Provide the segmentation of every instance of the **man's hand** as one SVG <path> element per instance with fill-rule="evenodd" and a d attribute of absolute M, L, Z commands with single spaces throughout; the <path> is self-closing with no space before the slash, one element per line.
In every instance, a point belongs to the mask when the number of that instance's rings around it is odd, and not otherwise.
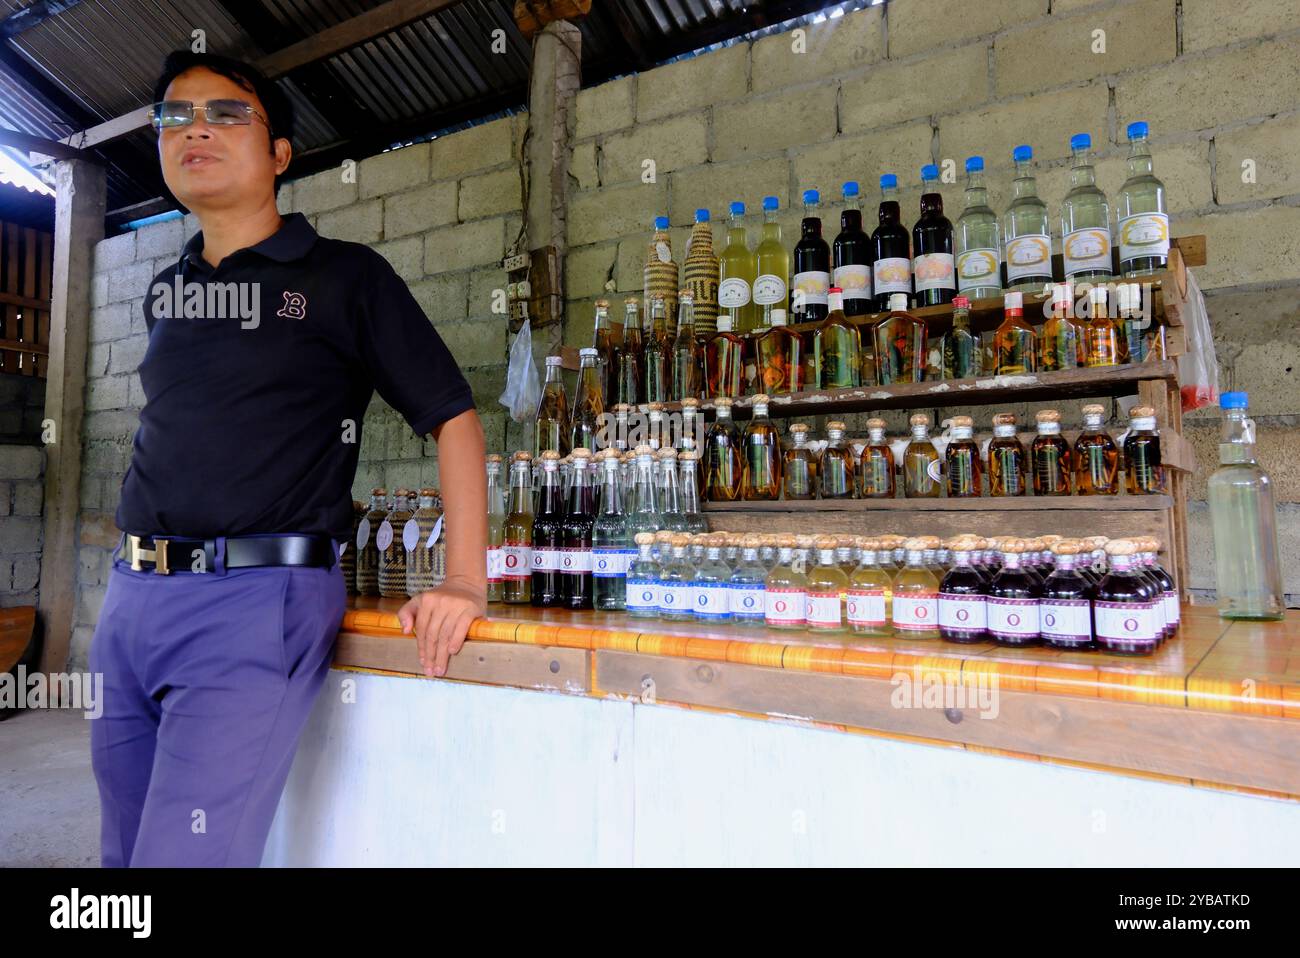
<path fill-rule="evenodd" d="M 450 656 L 459 653 L 464 643 L 472 620 L 486 614 L 486 590 L 480 585 L 449 577 L 441 587 L 415 595 L 399 610 L 398 615 L 404 633 L 414 632 L 422 666 L 427 676 L 442 676 L 446 673 Z"/>

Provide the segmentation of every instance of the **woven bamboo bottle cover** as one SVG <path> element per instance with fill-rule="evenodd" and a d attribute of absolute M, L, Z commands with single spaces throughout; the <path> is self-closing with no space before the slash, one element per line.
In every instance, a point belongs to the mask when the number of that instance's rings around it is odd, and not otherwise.
<path fill-rule="evenodd" d="M 357 554 L 356 539 L 361 520 L 365 516 L 367 509 L 366 504 L 358 500 L 353 500 L 353 513 L 350 537 L 343 545 L 339 561 L 348 594 L 357 594 L 356 569 L 356 560 Z"/>
<path fill-rule="evenodd" d="M 395 494 L 394 507 L 380 524 L 376 537 L 376 545 L 379 551 L 378 572 L 379 595 L 386 597 L 399 598 L 406 596 L 406 553 L 401 541 L 402 527 L 413 514 L 409 499 L 409 490 L 399 488 Z"/>
<path fill-rule="evenodd" d="M 408 596 L 436 588 L 445 581 L 445 539 L 439 521 L 442 515 L 437 489 L 426 487 L 419 490 L 418 508 L 402 529 L 402 545 L 406 552 L 406 589 Z M 436 536 L 432 535 L 436 527 L 439 531 Z"/>
<path fill-rule="evenodd" d="M 386 503 L 387 491 L 384 487 L 377 487 L 372 490 L 372 500 L 375 504 L 364 516 L 354 540 L 354 546 L 359 539 L 361 544 L 356 546 L 356 580 L 358 593 L 362 595 L 379 596 L 378 573 L 378 564 L 379 556 L 376 544 L 376 534 L 387 513 Z"/>
<path fill-rule="evenodd" d="M 666 217 L 660 217 L 656 222 L 655 232 L 647 247 L 644 269 L 644 297 L 648 303 L 657 295 L 664 300 L 666 322 L 669 336 L 675 335 L 677 322 L 679 275 L 678 263 L 673 259 Z"/>
<path fill-rule="evenodd" d="M 694 299 L 695 332 L 699 335 L 710 336 L 716 332 L 719 309 L 717 294 L 719 282 L 719 260 L 714 252 L 711 224 L 706 220 L 699 222 L 698 218 L 691 231 L 684 267 L 684 286 L 692 292 Z"/>

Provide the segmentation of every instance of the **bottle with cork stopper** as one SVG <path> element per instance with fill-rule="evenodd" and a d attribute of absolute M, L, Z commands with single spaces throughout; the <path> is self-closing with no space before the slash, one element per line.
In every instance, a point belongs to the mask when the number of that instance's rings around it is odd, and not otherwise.
<path fill-rule="evenodd" d="M 1093 603 L 1095 638 L 1097 645 L 1105 651 L 1124 654 L 1148 654 L 1155 651 L 1159 643 L 1160 631 L 1156 618 L 1155 603 L 1150 588 L 1136 572 L 1138 546 L 1132 539 L 1111 539 L 1104 546 L 1110 569 L 1096 588 L 1096 598 Z"/>
<path fill-rule="evenodd" d="M 845 437 L 846 427 L 844 422 L 835 420 L 827 423 L 827 444 L 820 455 L 817 466 L 821 499 L 845 499 L 854 498 L 857 492 L 856 457 L 852 447 Z"/>
<path fill-rule="evenodd" d="M 936 498 L 941 496 L 943 484 L 942 463 L 939 453 L 929 436 L 930 417 L 919 412 L 910 417 L 911 439 L 906 447 L 903 458 L 904 492 L 906 498 Z"/>
<path fill-rule="evenodd" d="M 961 498 L 978 497 L 982 494 L 983 474 L 983 460 L 978 445 L 973 438 L 973 420 L 968 416 L 960 415 L 952 418 L 950 440 L 945 450 L 946 481 L 947 495 L 951 498 Z"/>
<path fill-rule="evenodd" d="M 940 637 L 938 611 L 939 580 L 925 564 L 924 559 L 926 550 L 933 550 L 938 541 L 937 537 L 922 536 L 905 539 L 902 544 L 906 563 L 893 581 L 892 619 L 895 632 L 900 636 L 923 639 Z"/>
<path fill-rule="evenodd" d="M 626 611 L 629 616 L 640 618 L 659 618 L 659 564 L 652 558 L 652 551 L 655 541 L 655 532 L 643 531 L 633 537 L 638 552 L 629 565 L 627 575 Z"/>
<path fill-rule="evenodd" d="M 806 618 L 809 631 L 825 633 L 837 633 L 846 631 L 842 598 L 848 588 L 848 578 L 837 563 L 836 554 L 837 541 L 835 536 L 822 535 L 815 538 L 814 545 L 817 561 L 807 574 L 808 584 Z"/>
<path fill-rule="evenodd" d="M 1040 643 L 1039 603 L 1042 589 L 1037 581 L 1023 565 L 1024 554 L 1032 550 L 1027 540 L 1007 537 L 1000 545 L 1002 566 L 991 582 L 987 594 L 988 629 L 990 636 L 1001 645 L 1022 646 Z"/>
<path fill-rule="evenodd" d="M 1040 600 L 1040 631 L 1044 644 L 1054 647 L 1075 650 L 1093 648 L 1092 613 L 1093 586 L 1078 569 L 1081 562 L 1090 559 L 1090 548 L 1084 541 L 1071 539 L 1057 539 L 1050 547 L 1055 560 L 1053 570 L 1043 585 Z"/>
<path fill-rule="evenodd" d="M 694 320 L 694 297 L 690 290 L 684 289 L 679 292 L 679 305 L 678 322 L 672 348 L 671 361 L 671 379 L 669 393 L 670 401 L 680 402 L 688 398 L 698 399 L 701 393 L 701 377 L 702 361 L 699 344 L 696 339 Z"/>
<path fill-rule="evenodd" d="M 1179 596 L 1173 578 L 1159 562 L 1160 540 L 1148 536 L 1143 541 L 1144 550 L 1142 554 L 1145 567 L 1158 586 L 1163 603 L 1165 623 L 1165 639 L 1172 638 L 1178 631 L 1181 620 L 1181 609 Z"/>
<path fill-rule="evenodd" d="M 531 553 L 534 517 L 534 506 L 532 486 L 532 456 L 528 452 L 520 451 L 513 454 L 510 467 L 507 513 L 503 529 L 502 562 L 502 600 L 507 604 L 528 604 L 531 600 L 532 557 Z"/>
<path fill-rule="evenodd" d="M 686 555 L 692 538 L 683 532 L 670 533 L 668 544 L 670 551 L 665 561 L 661 562 L 659 578 L 659 614 L 661 619 L 669 621 L 688 620 L 693 618 L 694 599 L 692 585 L 695 578 L 695 571 Z"/>
<path fill-rule="evenodd" d="M 723 560 L 722 554 L 727 536 L 723 533 L 707 533 L 694 536 L 696 540 L 702 544 L 704 551 L 703 559 L 695 566 L 695 576 L 692 584 L 693 614 L 696 620 L 711 622 L 726 622 L 730 620 L 730 594 L 729 581 L 732 571 Z"/>
<path fill-rule="evenodd" d="M 874 418 L 867 420 L 868 440 L 861 454 L 860 460 L 861 492 L 862 498 L 886 498 L 891 499 L 895 497 L 895 461 L 892 448 L 886 437 L 886 423 L 883 419 Z"/>
<path fill-rule="evenodd" d="M 742 496 L 747 501 L 780 499 L 782 484 L 782 455 L 780 438 L 776 427 L 768 417 L 768 396 L 760 393 L 752 398 L 753 415 L 745 430 L 742 440 L 743 455 Z"/>
<path fill-rule="evenodd" d="M 1060 413 L 1056 410 L 1047 409 L 1036 412 L 1037 434 L 1031 445 L 1030 455 L 1033 467 L 1033 488 L 1036 496 L 1067 496 L 1072 494 L 1073 471 L 1070 446 L 1060 434 Z"/>
<path fill-rule="evenodd" d="M 1074 445 L 1073 462 L 1075 473 L 1075 487 L 1078 495 L 1115 495 L 1119 492 L 1118 447 L 1103 426 L 1105 407 L 1099 404 L 1088 404 L 1082 407 L 1083 428 Z"/>
<path fill-rule="evenodd" d="M 811 500 L 816 498 L 817 486 L 817 461 L 812 451 L 807 445 L 809 426 L 804 423 L 794 423 L 789 426 L 790 445 L 784 451 L 783 474 L 784 496 L 785 500 Z"/>
<path fill-rule="evenodd" d="M 802 569 L 796 567 L 796 555 L 799 545 L 797 536 L 778 536 L 775 543 L 779 550 L 777 563 L 768 574 L 765 583 L 765 623 L 768 628 L 784 630 L 803 630 L 806 624 L 808 580 Z"/>
<path fill-rule="evenodd" d="M 1155 409 L 1149 406 L 1134 406 L 1129 410 L 1130 427 L 1123 444 L 1127 493 L 1131 495 L 1158 494 L 1163 493 L 1163 474 L 1159 435 L 1157 430 Z"/>
<path fill-rule="evenodd" d="M 988 453 L 989 494 L 993 497 L 1023 496 L 1027 494 L 1025 475 L 1026 469 L 1026 452 L 1017 434 L 1017 421 L 1014 413 L 998 413 L 993 416 L 993 437 L 989 444 Z"/>
<path fill-rule="evenodd" d="M 614 387 L 611 405 L 624 404 L 630 407 L 646 401 L 644 393 L 644 343 L 642 330 L 643 318 L 640 303 L 637 297 L 626 297 L 624 304 L 622 342 L 615 352 Z"/>
<path fill-rule="evenodd" d="M 671 343 L 667 326 L 665 298 L 661 295 L 653 295 L 649 301 L 650 326 L 648 334 L 645 338 L 642 364 L 645 388 L 645 399 L 647 403 L 663 403 L 668 401 L 671 378 Z"/>
<path fill-rule="evenodd" d="M 729 578 L 729 608 L 733 622 L 739 624 L 762 625 L 765 618 L 765 586 L 768 570 L 759 560 L 759 551 L 763 544 L 763 538 L 755 533 L 741 536 L 739 541 L 740 555 L 739 562 Z"/>
<path fill-rule="evenodd" d="M 891 576 L 881 568 L 878 557 L 880 544 L 878 539 L 866 537 L 857 537 L 859 563 L 851 575 L 846 595 L 845 608 L 849 627 L 854 633 L 870 636 L 886 636 L 892 634 L 891 611 L 893 581 Z"/>
<path fill-rule="evenodd" d="M 724 397 L 714 401 L 715 419 L 705 436 L 705 458 L 703 464 L 705 495 L 709 502 L 734 501 L 740 497 L 743 468 L 741 453 L 741 436 L 731 416 L 732 400 Z"/>
<path fill-rule="evenodd" d="M 952 566 L 940 582 L 938 598 L 938 617 L 941 637 L 947 641 L 966 644 L 986 640 L 988 636 L 986 594 L 988 583 L 974 564 L 974 557 L 983 546 L 983 540 L 972 534 L 963 534 L 947 540 L 946 545 L 952 557 Z"/>

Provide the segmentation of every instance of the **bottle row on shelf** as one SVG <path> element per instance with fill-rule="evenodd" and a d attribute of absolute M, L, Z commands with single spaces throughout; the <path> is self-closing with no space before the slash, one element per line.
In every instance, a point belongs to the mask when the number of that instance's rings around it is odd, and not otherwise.
<path fill-rule="evenodd" d="M 719 321 L 735 334 L 772 326 L 792 310 L 796 322 L 820 322 L 833 309 L 828 297 L 833 286 L 843 290 L 843 310 L 849 317 L 893 309 L 892 295 L 904 296 L 903 308 L 950 303 L 958 293 L 976 299 L 1000 296 L 1006 290 L 1037 292 L 1053 280 L 1053 226 L 1047 205 L 1038 195 L 1030 145 L 1013 149 L 1013 196 L 1000 218 L 989 205 L 982 156 L 966 158 L 965 208 L 955 225 L 944 215 L 937 165 L 922 166 L 920 214 L 910 232 L 902 223 L 896 173 L 880 176 L 879 225 L 869 234 L 863 229 L 859 183 L 843 183 L 839 233 L 831 244 L 823 238 L 820 190 L 805 189 L 801 236 L 791 250 L 782 239 L 778 196 L 764 196 L 760 242 L 751 248 L 745 222 L 745 203 L 731 202 L 726 244 L 719 256 L 714 254 L 710 210 L 697 210 L 682 270 L 673 258 L 668 216 L 656 217 L 643 271 L 646 300 L 664 299 L 670 333 L 680 285 L 692 293 L 700 331 L 712 332 Z M 1061 204 L 1058 220 L 1064 279 L 1104 283 L 1116 278 L 1114 238 L 1118 238 L 1119 277 L 1151 275 L 1166 268 L 1170 243 L 1165 187 L 1154 175 L 1146 122 L 1132 122 L 1127 129 L 1129 143 L 1128 176 L 1119 191 L 1114 209 L 1097 184 L 1089 134 L 1071 136 L 1071 185 Z"/>
<path fill-rule="evenodd" d="M 390 495 L 384 487 L 375 487 L 367 504 L 354 500 L 352 539 L 341 546 L 340 565 L 349 594 L 404 597 L 438 587 L 446 578 L 445 544 L 442 502 L 437 488 L 422 488 L 415 494 L 399 487 Z"/>

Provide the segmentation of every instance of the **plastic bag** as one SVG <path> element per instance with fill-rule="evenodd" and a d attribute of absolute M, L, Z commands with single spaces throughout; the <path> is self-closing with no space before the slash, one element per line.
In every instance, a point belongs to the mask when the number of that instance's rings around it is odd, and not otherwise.
<path fill-rule="evenodd" d="M 514 421 L 521 422 L 535 415 L 541 396 L 540 377 L 533 359 L 531 340 L 531 324 L 525 320 L 511 346 L 506 387 L 499 399 L 500 403 L 508 408 Z"/>
<path fill-rule="evenodd" d="M 1186 271 L 1186 290 L 1177 303 L 1186 334 L 1186 352 L 1178 358 L 1179 378 L 1181 389 L 1181 404 L 1184 412 L 1210 405 L 1218 399 L 1218 367 L 1211 328 L 1203 296 L 1191 270 Z M 1174 288 L 1168 286 L 1167 294 L 1179 295 Z"/>

